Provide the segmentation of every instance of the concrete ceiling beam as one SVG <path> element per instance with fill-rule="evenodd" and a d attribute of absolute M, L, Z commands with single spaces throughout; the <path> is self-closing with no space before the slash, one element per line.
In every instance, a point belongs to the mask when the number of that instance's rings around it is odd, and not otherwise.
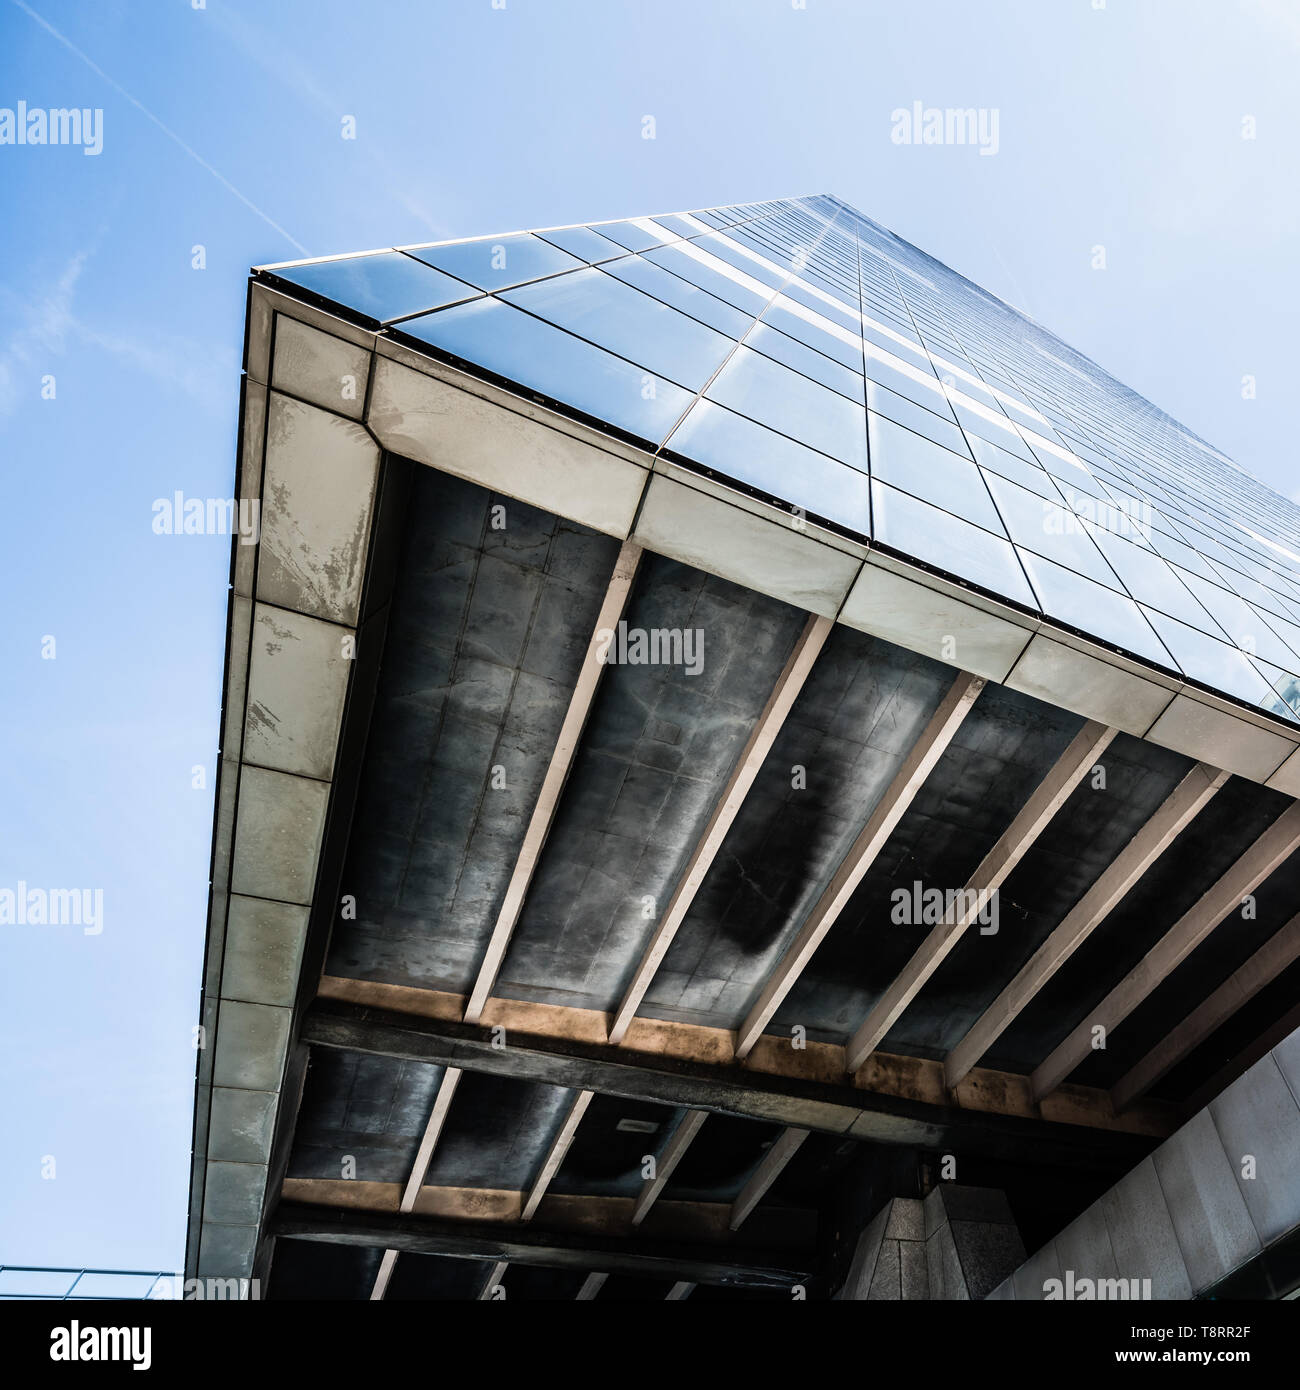
<path fill-rule="evenodd" d="M 1224 1022 L 1300 957 L 1300 914 L 1297 914 L 1270 939 L 1150 1052 L 1117 1082 L 1110 1093 L 1117 1112 L 1124 1110 L 1216 1031 Z"/>
<path fill-rule="evenodd" d="M 1083 1019 L 1033 1073 L 1029 1084 L 1036 1100 L 1049 1095 L 1093 1051 L 1094 1029 L 1103 1028 L 1107 1038 L 1250 893 L 1300 847 L 1300 802 L 1294 802 L 1184 915 L 1178 920 L 1109 994 Z"/>
<path fill-rule="evenodd" d="M 735 1047 L 737 1057 L 747 1056 L 820 944 L 833 925 L 964 720 L 986 682 L 981 678 L 964 672 L 959 675 L 912 748 L 823 894 L 809 913 L 739 1029 Z"/>
<path fill-rule="evenodd" d="M 787 1291 L 796 1284 L 805 1284 L 816 1271 L 815 1255 L 796 1251 L 766 1252 L 749 1248 L 603 1236 L 587 1232 L 544 1232 L 530 1225 L 455 1222 L 408 1213 L 378 1213 L 282 1202 L 267 1222 L 272 1236 L 365 1248 L 378 1247 L 399 1252 L 580 1271 L 599 1268 L 603 1273 L 711 1285 L 760 1287 Z"/>
<path fill-rule="evenodd" d="M 1103 921 L 1231 776 L 1205 764 L 1196 764 L 1042 944 L 949 1054 L 944 1064 L 948 1085 L 955 1088 L 1044 986 Z"/>
<path fill-rule="evenodd" d="M 607 643 L 607 634 L 616 628 L 629 597 L 642 554 L 641 547 L 628 539 L 621 546 L 543 783 L 522 843 L 465 1012 L 466 1022 L 477 1022 L 494 985 L 548 835 L 585 726 L 592 709 L 604 667 L 600 652 Z"/>
<path fill-rule="evenodd" d="M 846 1051 L 849 1071 L 856 1071 L 869 1057 L 957 943 L 975 917 L 979 904 L 996 892 L 1119 731 L 1095 721 L 1088 721 L 1035 789 L 1012 822 L 971 876 L 964 888 L 963 907 L 933 929 L 900 974 L 896 976 L 852 1038 Z"/>
<path fill-rule="evenodd" d="M 747 1182 L 733 1204 L 729 1221 L 730 1229 L 734 1231 L 742 1224 L 762 1199 L 808 1136 L 809 1131 L 788 1126 L 773 1144 Z"/>
<path fill-rule="evenodd" d="M 796 698 L 803 687 L 834 624 L 830 619 L 810 616 L 738 760 L 644 954 L 609 1028 L 609 1042 L 621 1043 L 657 971 L 708 872 Z"/>

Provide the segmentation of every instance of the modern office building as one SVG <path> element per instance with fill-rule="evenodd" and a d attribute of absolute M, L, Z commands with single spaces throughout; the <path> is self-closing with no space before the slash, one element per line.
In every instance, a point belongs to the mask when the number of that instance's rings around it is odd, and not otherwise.
<path fill-rule="evenodd" d="M 1300 1283 L 1300 591 L 1300 510 L 1032 321 L 835 198 L 818 196 L 261 267 L 250 280 L 238 476 L 241 511 L 261 524 L 235 539 L 186 1275 L 255 1278 L 271 1299 L 1284 1297 Z"/>

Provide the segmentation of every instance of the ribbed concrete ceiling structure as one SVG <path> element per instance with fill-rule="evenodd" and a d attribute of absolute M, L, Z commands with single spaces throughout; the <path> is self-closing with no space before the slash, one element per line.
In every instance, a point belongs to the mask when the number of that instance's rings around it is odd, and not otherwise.
<path fill-rule="evenodd" d="M 551 1298 L 830 1297 L 843 1286 L 858 1233 L 879 1209 L 950 1179 L 1004 1191 L 1027 1250 L 1047 1242 L 1293 1026 L 1299 956 L 1300 592 L 1296 508 L 1033 323 L 837 200 L 823 196 L 268 267 L 250 282 L 239 490 L 262 509 L 259 543 L 235 546 L 188 1265 L 199 1273 L 257 1275 L 271 1297 Z"/>

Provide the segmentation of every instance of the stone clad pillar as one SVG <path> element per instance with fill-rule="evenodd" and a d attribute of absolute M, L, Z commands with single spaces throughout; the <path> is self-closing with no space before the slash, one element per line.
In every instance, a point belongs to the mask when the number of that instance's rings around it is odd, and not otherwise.
<path fill-rule="evenodd" d="M 1004 1193 L 993 1189 L 944 1184 L 934 1189 L 926 1199 L 894 1198 L 877 1214 L 861 1234 L 846 1281 L 835 1297 L 843 1301 L 963 1301 L 982 1299 L 1025 1259 L 1025 1250 Z"/>

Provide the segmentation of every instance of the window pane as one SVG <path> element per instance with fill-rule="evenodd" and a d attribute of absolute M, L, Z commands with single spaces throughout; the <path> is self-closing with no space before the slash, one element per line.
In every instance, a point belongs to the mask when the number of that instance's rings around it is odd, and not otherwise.
<path fill-rule="evenodd" d="M 746 347 L 740 347 L 709 387 L 707 397 L 865 472 L 867 465 L 865 418 L 862 407 Z"/>
<path fill-rule="evenodd" d="M 1188 586 L 1236 646 L 1246 651 L 1256 652 L 1266 660 L 1290 670 L 1300 669 L 1300 660 L 1268 627 L 1262 616 L 1241 599 L 1218 586 L 1190 574 L 1187 579 Z"/>
<path fill-rule="evenodd" d="M 1063 505 L 1059 506 L 1023 488 L 990 474 L 988 483 L 1012 541 L 1068 567 L 1100 584 L 1119 589 L 1119 582 L 1084 529 L 1081 520 Z"/>
<path fill-rule="evenodd" d="M 657 445 L 691 402 L 691 395 L 665 380 L 656 381 L 653 396 L 645 397 L 643 370 L 496 299 L 482 299 L 403 323 L 400 331 L 530 389 Z"/>
<path fill-rule="evenodd" d="M 944 418 L 904 397 L 872 381 L 867 381 L 868 405 L 872 410 L 954 452 L 968 458 L 969 454 L 964 436 L 950 417 Z"/>
<path fill-rule="evenodd" d="M 597 224 L 595 230 L 605 237 L 616 242 L 631 251 L 640 252 L 666 243 L 674 239 L 669 232 L 650 233 L 630 221 L 617 221 L 615 222 Z"/>
<path fill-rule="evenodd" d="M 999 535 L 1006 534 L 981 476 L 973 463 L 871 411 L 870 416 L 870 460 L 872 473 L 890 484 L 933 503 L 973 524 Z"/>
<path fill-rule="evenodd" d="M 449 276 L 408 255 L 396 251 L 279 269 L 268 273 L 379 323 L 423 312 L 476 296 L 478 292 L 471 286 Z"/>
<path fill-rule="evenodd" d="M 900 369 L 884 357 L 880 351 L 869 345 L 866 349 L 866 372 L 868 376 L 898 393 L 912 397 L 924 404 L 929 396 L 935 398 L 940 403 L 929 408 L 947 411 L 948 403 L 939 381 L 933 372 L 917 363 L 911 363 L 906 353 L 895 351 L 890 355 L 900 361 L 907 362 L 924 378 L 920 379 Z"/>
<path fill-rule="evenodd" d="M 1168 532 L 1157 528 L 1153 530 L 1150 541 L 1152 548 L 1177 567 L 1211 580 L 1215 577 L 1213 571 L 1196 550 L 1168 534 Z"/>
<path fill-rule="evenodd" d="M 746 314 L 639 255 L 629 255 L 602 267 L 606 272 L 736 340 L 742 337 L 753 322 L 753 316 Z"/>
<path fill-rule="evenodd" d="M 860 320 L 851 307 L 829 304 L 797 281 L 791 281 L 783 287 L 782 292 L 786 297 L 797 302 L 834 322 L 856 336 L 861 332 Z"/>
<path fill-rule="evenodd" d="M 1039 463 L 1065 486 L 1076 488 L 1085 493 L 1094 497 L 1103 496 L 1104 492 L 1097 480 L 1082 467 L 1063 458 L 1039 444 L 1036 448 L 1032 439 L 1029 444 Z"/>
<path fill-rule="evenodd" d="M 873 479 L 873 539 L 957 577 L 1034 609 L 1038 606 L 1009 542 Z"/>
<path fill-rule="evenodd" d="M 1261 671 L 1274 692 L 1274 698 L 1265 703 L 1265 707 L 1295 722 L 1300 722 L 1300 678 L 1288 672 L 1282 671 L 1257 658 L 1252 658 L 1252 664 Z"/>
<path fill-rule="evenodd" d="M 723 227 L 727 225 L 730 219 L 721 215 L 719 210 L 694 210 L 691 215 L 698 220 L 715 227 Z"/>
<path fill-rule="evenodd" d="M 1038 463 L 1020 435 L 1010 425 L 1010 421 L 996 413 L 992 420 L 958 401 L 950 400 L 950 404 L 959 423 L 968 437 L 974 436 L 988 440 L 1000 448 L 1033 465 Z"/>
<path fill-rule="evenodd" d="M 411 254 L 423 261 L 485 290 L 493 290 L 565 271 L 582 268 L 583 263 L 558 248 L 530 234 L 513 234 L 506 236 L 411 250 Z"/>
<path fill-rule="evenodd" d="M 1176 621 L 1157 611 L 1146 610 L 1147 618 L 1188 677 L 1252 703 L 1257 703 L 1267 695 L 1268 684 L 1242 653 L 1228 643 L 1219 641 L 1192 627 Z"/>
<path fill-rule="evenodd" d="M 718 270 L 704 264 L 678 246 L 666 246 L 646 252 L 646 258 L 741 310 L 752 318 L 756 317 L 768 302 L 768 298 L 737 283 Z"/>
<path fill-rule="evenodd" d="M 603 237 L 588 227 L 577 226 L 568 228 L 554 229 L 537 234 L 545 240 L 572 255 L 590 263 L 595 263 L 619 257 L 626 258 L 629 254 L 626 248 Z"/>
<path fill-rule="evenodd" d="M 859 345 L 847 342 L 815 324 L 811 324 L 794 312 L 778 303 L 773 303 L 763 315 L 764 321 L 798 341 L 830 357 L 856 372 L 862 372 L 862 351 Z"/>
<path fill-rule="evenodd" d="M 1160 642 L 1138 607 L 1131 599 L 1081 576 L 1073 570 L 1021 549 L 1020 558 L 1040 599 L 1043 613 L 1085 633 L 1171 670 L 1179 669 L 1174 659 Z"/>
<path fill-rule="evenodd" d="M 920 347 L 911 341 L 909 334 L 898 331 L 907 341 L 901 342 L 870 322 L 865 322 L 861 329 L 862 336 L 870 343 L 907 361 L 924 370 L 929 370 L 930 365 L 927 356 Z"/>
<path fill-rule="evenodd" d="M 1289 651 L 1300 654 L 1300 627 L 1270 611 L 1263 615 L 1264 620 Z M 1294 671 L 1300 669 L 1294 661 L 1284 661 L 1280 663 L 1285 670 Z"/>
<path fill-rule="evenodd" d="M 967 436 L 967 442 L 977 461 L 984 467 L 1033 491 L 1040 496 L 1059 504 L 1061 496 L 1050 476 L 1036 464 L 1030 464 L 977 436 Z"/>
<path fill-rule="evenodd" d="M 685 238 L 693 238 L 702 234 L 701 228 L 693 226 L 684 216 L 676 214 L 656 215 L 652 220 L 669 230 Z"/>
<path fill-rule="evenodd" d="M 700 389 L 734 346 L 733 341 L 596 268 L 587 268 L 574 273 L 545 280 L 502 293 L 502 298 L 694 391 Z"/>
<path fill-rule="evenodd" d="M 761 321 L 745 340 L 745 345 L 815 380 L 861 405 L 863 399 L 863 378 L 836 361 L 794 340 Z"/>
<path fill-rule="evenodd" d="M 808 513 L 836 522 L 864 537 L 869 536 L 870 517 L 867 475 L 845 466 L 790 439 L 706 400 L 697 403 L 665 447 L 760 491 L 804 508 Z"/>
<path fill-rule="evenodd" d="M 769 269 L 752 256 L 747 254 L 724 234 L 712 233 L 700 239 L 694 244 L 749 276 L 778 290 L 788 277 L 784 271 Z"/>
<path fill-rule="evenodd" d="M 1203 607 L 1179 580 L 1170 566 L 1151 550 L 1097 528 L 1090 532 L 1130 594 L 1144 605 L 1158 609 L 1221 640 L 1224 634 Z"/>

